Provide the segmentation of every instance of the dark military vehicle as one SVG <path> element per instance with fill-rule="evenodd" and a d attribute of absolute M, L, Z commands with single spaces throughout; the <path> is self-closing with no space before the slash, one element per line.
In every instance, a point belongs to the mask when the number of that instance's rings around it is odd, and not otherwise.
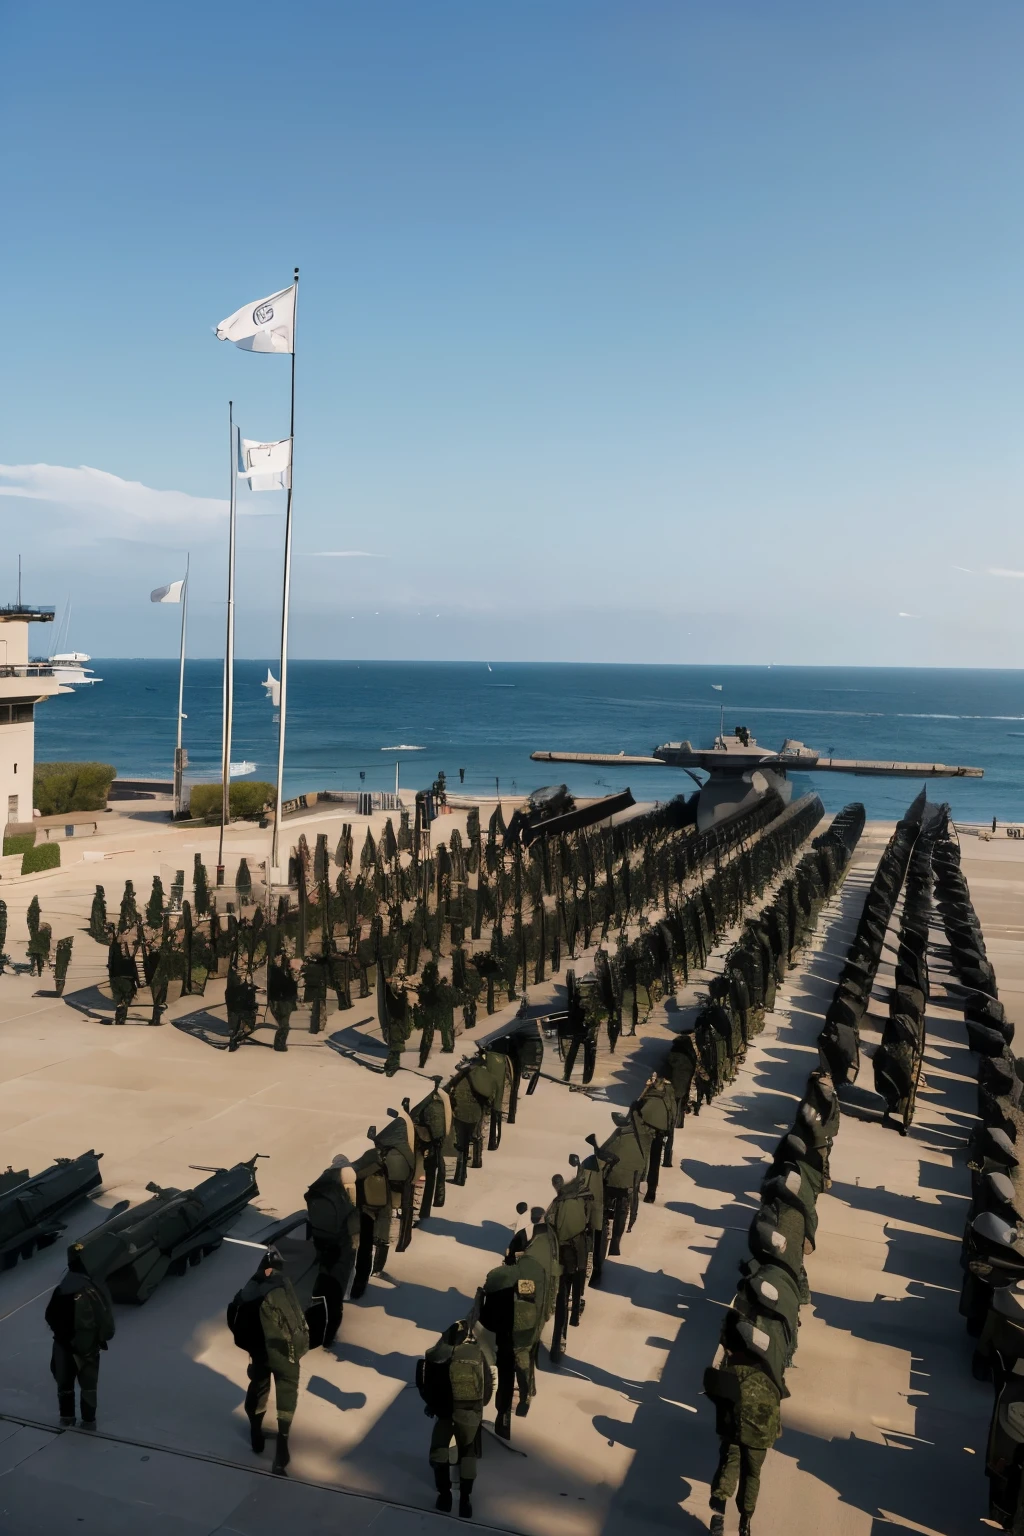
<path fill-rule="evenodd" d="M 33 1178 L 26 1169 L 17 1171 L 10 1168 L 0 1176 L 0 1268 L 11 1269 L 20 1258 L 29 1258 L 34 1250 L 52 1245 L 64 1230 L 60 1216 L 100 1185 L 99 1154 L 91 1150 L 74 1159 L 61 1158 Z"/>
<path fill-rule="evenodd" d="M 142 1305 L 167 1274 L 180 1275 L 221 1246 L 224 1234 L 259 1191 L 255 1179 L 255 1158 L 226 1169 L 212 1170 L 212 1176 L 190 1190 L 164 1189 L 154 1183 L 146 1185 L 154 1197 L 108 1221 L 82 1240 L 81 1261 L 89 1276 L 105 1280 L 114 1301 Z"/>

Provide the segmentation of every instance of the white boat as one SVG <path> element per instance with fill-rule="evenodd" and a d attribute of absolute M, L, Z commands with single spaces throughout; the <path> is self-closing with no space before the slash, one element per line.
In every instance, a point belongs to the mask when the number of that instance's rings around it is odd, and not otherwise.
<path fill-rule="evenodd" d="M 58 651 L 47 659 L 54 676 L 58 679 L 59 683 L 67 687 L 79 686 L 101 682 L 101 678 L 96 677 L 86 665 L 91 659 L 90 655 L 75 651 Z M 57 630 L 57 643 L 67 645 L 71 619 L 71 600 L 69 595 L 62 619 Z"/>
<path fill-rule="evenodd" d="M 280 691 L 281 687 L 280 680 L 274 677 L 269 667 L 268 668 L 267 679 L 261 684 L 267 691 L 268 700 L 274 708 L 278 708 L 280 704 Z"/>
<path fill-rule="evenodd" d="M 96 676 L 84 665 L 92 659 L 89 654 L 77 652 L 56 653 L 48 658 L 48 664 L 52 670 L 54 676 L 61 684 L 73 687 L 101 682 L 102 678 Z"/>
<path fill-rule="evenodd" d="M 229 765 L 229 777 L 234 778 L 244 776 L 255 772 L 257 765 L 254 763 L 243 759 L 241 762 L 231 762 Z"/>

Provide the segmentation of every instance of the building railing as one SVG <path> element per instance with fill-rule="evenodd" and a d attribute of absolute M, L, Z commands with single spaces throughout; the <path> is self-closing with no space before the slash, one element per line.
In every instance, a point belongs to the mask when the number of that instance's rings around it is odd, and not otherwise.
<path fill-rule="evenodd" d="M 29 678 L 54 676 L 54 669 L 47 663 L 28 662 L 30 663 L 6 664 L 0 666 L 0 677 L 16 677 Z"/>
<path fill-rule="evenodd" d="M 21 619 L 27 622 L 52 622 L 55 616 L 55 608 L 50 606 L 43 606 L 31 604 L 7 604 L 0 606 L 0 618 L 8 618 Z"/>

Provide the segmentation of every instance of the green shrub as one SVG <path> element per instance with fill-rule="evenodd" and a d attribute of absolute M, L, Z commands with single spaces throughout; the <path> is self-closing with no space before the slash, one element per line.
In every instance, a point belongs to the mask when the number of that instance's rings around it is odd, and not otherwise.
<path fill-rule="evenodd" d="M 25 851 L 22 859 L 21 874 L 25 875 L 59 867 L 61 862 L 59 842 L 44 842 Z"/>
<path fill-rule="evenodd" d="M 106 809 L 108 792 L 117 772 L 112 765 L 95 762 L 36 763 L 34 774 L 34 804 L 44 816 L 63 814 L 73 811 L 97 811 Z"/>
<path fill-rule="evenodd" d="M 3 856 L 27 853 L 35 844 L 35 831 L 30 833 L 11 837 L 4 837 L 3 842 Z"/>
<path fill-rule="evenodd" d="M 273 784 L 260 781 L 239 781 L 230 784 L 229 795 L 230 813 L 232 817 L 255 817 L 261 814 L 268 802 L 273 802 L 277 791 Z M 219 824 L 222 801 L 222 786 L 220 782 L 208 784 L 193 784 L 190 793 L 190 812 L 193 819 L 207 819 Z"/>

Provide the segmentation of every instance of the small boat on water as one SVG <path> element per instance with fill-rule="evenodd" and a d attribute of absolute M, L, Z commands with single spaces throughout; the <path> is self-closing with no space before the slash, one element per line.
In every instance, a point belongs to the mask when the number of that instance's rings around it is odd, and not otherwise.
<path fill-rule="evenodd" d="M 61 684 L 72 687 L 102 682 L 102 678 L 96 676 L 86 665 L 92 658 L 89 654 L 77 652 L 56 653 L 47 659 L 54 675 Z"/>
<path fill-rule="evenodd" d="M 89 654 L 76 651 L 59 650 L 47 658 L 47 663 L 60 684 L 70 688 L 101 682 L 86 665 L 92 659 Z M 67 646 L 70 628 L 72 607 L 69 595 L 57 633 L 57 644 Z"/>

